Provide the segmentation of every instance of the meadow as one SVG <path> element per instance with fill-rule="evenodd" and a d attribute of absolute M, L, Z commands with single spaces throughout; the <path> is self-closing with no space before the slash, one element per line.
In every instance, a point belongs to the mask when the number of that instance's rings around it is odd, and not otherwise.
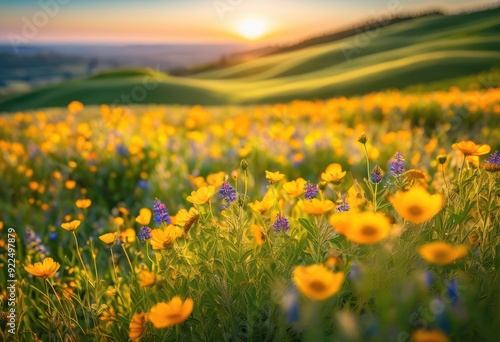
<path fill-rule="evenodd" d="M 2 340 L 25 341 L 351 341 L 493 341 L 500 331 L 499 296 L 499 183 L 500 88 L 466 91 L 453 88 L 447 91 L 414 94 L 395 91 L 379 92 L 357 97 L 342 97 L 319 101 L 295 101 L 284 104 L 253 106 L 85 106 L 76 100 L 64 108 L 4 114 L 0 119 L 0 192 L 0 240 L 1 284 L 17 279 L 14 306 L 7 288 L 2 288 L 0 304 Z M 15 307 L 14 329 L 9 315 Z"/>

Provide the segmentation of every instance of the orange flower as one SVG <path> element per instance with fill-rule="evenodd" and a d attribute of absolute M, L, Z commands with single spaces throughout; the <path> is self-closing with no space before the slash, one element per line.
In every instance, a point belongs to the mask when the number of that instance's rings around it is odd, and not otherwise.
<path fill-rule="evenodd" d="M 62 223 L 61 226 L 62 228 L 71 232 L 75 231 L 78 228 L 81 223 L 81 221 L 79 220 L 74 220 L 70 222 Z"/>
<path fill-rule="evenodd" d="M 139 274 L 138 273 L 139 281 L 139 285 L 142 287 L 149 287 L 155 284 L 157 278 L 155 273 L 150 272 L 147 270 L 141 270 Z"/>
<path fill-rule="evenodd" d="M 437 195 L 430 195 L 424 188 L 416 186 L 405 192 L 400 190 L 392 197 L 389 200 L 398 213 L 400 215 L 408 221 L 418 224 L 429 220 L 440 211 L 443 205 L 443 196 L 439 194 Z"/>
<path fill-rule="evenodd" d="M 69 103 L 67 107 L 68 107 L 68 109 L 71 113 L 75 114 L 83 110 L 84 106 L 80 101 L 73 101 Z"/>
<path fill-rule="evenodd" d="M 84 209 L 86 209 L 91 206 L 92 201 L 89 199 L 80 199 L 75 202 L 77 208 Z"/>
<path fill-rule="evenodd" d="M 452 263 L 456 260 L 462 258 L 466 256 L 468 252 L 467 248 L 463 245 L 454 246 L 445 242 L 439 241 L 434 241 L 424 245 L 419 248 L 419 253 L 423 259 L 430 263 L 435 265 L 442 266 L 447 265 Z"/>
<path fill-rule="evenodd" d="M 432 330 L 428 331 L 424 330 L 418 330 L 414 332 L 413 331 L 411 338 L 411 342 L 449 342 L 449 339 L 446 334 L 445 335 L 442 331 L 436 330 Z"/>
<path fill-rule="evenodd" d="M 169 303 L 162 302 L 157 304 L 151 308 L 149 315 L 149 319 L 153 324 L 155 328 L 161 328 L 168 327 L 179 324 L 183 323 L 191 314 L 193 307 L 194 303 L 192 299 L 188 298 L 183 302 L 179 296 L 175 296 Z"/>
<path fill-rule="evenodd" d="M 293 281 L 304 295 L 312 299 L 321 301 L 329 298 L 338 292 L 342 286 L 345 276 L 343 272 L 334 273 L 321 264 L 314 264 L 306 267 L 300 266 L 295 267 L 293 274 Z"/>
<path fill-rule="evenodd" d="M 345 235 L 350 226 L 350 222 L 353 215 L 349 213 L 337 213 L 330 216 L 329 221 L 329 222 L 333 229 L 339 233 L 340 234 Z"/>
<path fill-rule="evenodd" d="M 76 181 L 72 180 L 66 180 L 65 183 L 65 187 L 68 189 L 74 189 L 76 185 Z"/>
<path fill-rule="evenodd" d="M 490 152 L 491 148 L 489 145 L 485 144 L 476 144 L 472 141 L 461 141 L 452 145 L 452 148 L 460 152 L 465 156 L 477 156 L 486 154 Z"/>
<path fill-rule="evenodd" d="M 346 238 L 359 244 L 374 244 L 388 237 L 391 230 L 391 225 L 389 220 L 385 214 L 377 212 L 363 212 L 359 214 L 351 215 L 350 226 L 345 232 Z"/>
<path fill-rule="evenodd" d="M 120 237 L 119 237 L 121 242 L 131 244 L 129 243 L 133 243 L 136 239 L 136 234 L 135 230 L 131 228 L 128 228 L 126 229 L 120 233 Z"/>
<path fill-rule="evenodd" d="M 54 276 L 59 268 L 60 268 L 60 264 L 58 262 L 54 262 L 53 258 L 48 257 L 43 260 L 43 262 L 38 262 L 33 265 L 24 266 L 25 270 L 29 273 L 37 277 L 41 277 L 45 279 Z"/>
<path fill-rule="evenodd" d="M 195 191 L 192 191 L 191 195 L 187 197 L 187 201 L 188 201 L 194 204 L 203 204 L 208 202 L 214 194 L 215 192 L 215 187 L 211 185 L 197 189 L 199 190 Z"/>
<path fill-rule="evenodd" d="M 148 317 L 146 313 L 135 313 L 133 316 L 129 326 L 129 339 L 133 341 L 139 342 L 141 338 L 148 320 Z"/>
<path fill-rule="evenodd" d="M 300 205 L 305 213 L 313 215 L 323 215 L 334 208 L 335 204 L 331 201 L 327 200 L 320 200 L 315 198 L 311 200 L 305 200 L 300 202 Z"/>

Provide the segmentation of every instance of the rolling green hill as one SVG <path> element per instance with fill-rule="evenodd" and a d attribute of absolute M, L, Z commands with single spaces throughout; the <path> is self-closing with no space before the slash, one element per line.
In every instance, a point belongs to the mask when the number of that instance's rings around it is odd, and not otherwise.
<path fill-rule="evenodd" d="M 426 16 L 375 30 L 337 41 L 309 47 L 294 51 L 266 56 L 226 68 L 197 74 L 189 77 L 174 77 L 148 70 L 122 70 L 95 76 L 90 78 L 68 81 L 55 86 L 43 88 L 25 94 L 13 95 L 0 101 L 0 111 L 11 111 L 54 106 L 63 106 L 73 100 L 79 100 L 87 104 L 113 103 L 118 104 L 140 103 L 193 104 L 212 105 L 232 103 L 263 103 L 359 94 L 389 88 L 405 88 L 417 84 L 433 83 L 470 76 L 500 66 L 500 8 L 479 12 L 449 16 Z"/>

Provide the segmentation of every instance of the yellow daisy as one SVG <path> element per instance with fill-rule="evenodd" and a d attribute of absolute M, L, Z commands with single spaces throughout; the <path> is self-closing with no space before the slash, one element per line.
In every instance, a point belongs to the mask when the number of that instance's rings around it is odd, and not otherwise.
<path fill-rule="evenodd" d="M 321 174 L 321 179 L 326 182 L 329 182 L 333 184 L 340 184 L 341 181 L 346 174 L 346 172 L 342 171 L 342 167 L 340 164 L 336 163 L 332 163 L 326 168 L 325 172 Z"/>
<path fill-rule="evenodd" d="M 299 205 L 305 213 L 313 215 L 323 215 L 334 208 L 336 206 L 335 205 L 332 201 L 328 200 L 322 200 L 315 198 L 314 199 L 301 201 Z"/>
<path fill-rule="evenodd" d="M 62 223 L 61 226 L 62 228 L 71 232 L 75 231 L 78 228 L 81 223 L 81 221 L 79 220 L 74 220 L 70 222 Z"/>
<path fill-rule="evenodd" d="M 444 266 L 452 263 L 456 260 L 462 258 L 466 256 L 468 252 L 467 248 L 463 245 L 454 246 L 445 242 L 439 241 L 435 241 L 426 244 L 420 247 L 418 251 L 422 258 L 428 262 L 440 266 Z"/>
<path fill-rule="evenodd" d="M 300 266 L 295 267 L 292 278 L 298 289 L 307 297 L 316 300 L 324 300 L 329 298 L 338 292 L 342 286 L 345 276 L 343 272 L 333 273 L 324 266 L 320 264 L 314 264 L 306 267 Z"/>
<path fill-rule="evenodd" d="M 389 199 L 398 214 L 408 221 L 418 224 L 429 220 L 441 210 L 443 205 L 443 198 L 441 194 L 431 195 L 421 187 L 414 187 L 405 192 L 400 190 L 394 196 Z"/>
<path fill-rule="evenodd" d="M 179 296 L 175 296 L 169 303 L 162 302 L 157 304 L 151 308 L 149 315 L 149 319 L 153 324 L 155 328 L 161 328 L 168 327 L 179 324 L 183 323 L 191 314 L 194 304 L 192 299 L 188 298 L 183 302 Z"/>
<path fill-rule="evenodd" d="M 59 263 L 54 261 L 52 258 L 48 257 L 43 260 L 43 262 L 38 262 L 33 265 L 24 266 L 25 270 L 29 273 L 37 277 L 40 277 L 45 279 L 54 276 L 60 267 Z"/>
<path fill-rule="evenodd" d="M 391 229 L 391 223 L 385 214 L 376 212 L 365 212 L 355 215 L 351 215 L 349 228 L 345 230 L 344 235 L 345 233 L 346 238 L 359 244 L 374 244 L 388 237 Z"/>
<path fill-rule="evenodd" d="M 191 195 L 187 197 L 187 201 L 188 201 L 194 204 L 203 204 L 208 202 L 214 194 L 215 192 L 215 187 L 211 185 L 207 186 L 205 186 L 200 188 L 196 191 L 192 191 Z"/>
<path fill-rule="evenodd" d="M 271 184 L 279 181 L 285 178 L 285 175 L 280 173 L 279 171 L 273 172 L 267 171 L 266 169 L 265 174 L 266 172 L 266 178 Z"/>
<path fill-rule="evenodd" d="M 298 178 L 297 180 L 291 181 L 284 184 L 283 185 L 283 190 L 291 197 L 297 197 L 303 194 L 304 192 L 304 187 L 307 183 L 307 181 L 302 178 Z"/>
<path fill-rule="evenodd" d="M 489 145 L 485 144 L 476 144 L 472 141 L 461 141 L 458 143 L 453 143 L 452 148 L 460 152 L 465 156 L 477 156 L 486 154 L 490 152 L 491 148 Z"/>

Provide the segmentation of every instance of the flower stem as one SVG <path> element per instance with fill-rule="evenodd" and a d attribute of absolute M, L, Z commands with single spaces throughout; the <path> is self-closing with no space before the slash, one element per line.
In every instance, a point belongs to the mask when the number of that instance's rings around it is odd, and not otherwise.
<path fill-rule="evenodd" d="M 244 173 L 244 196 L 243 200 L 245 200 L 247 196 L 248 186 L 248 179 L 247 170 L 245 170 Z"/>
<path fill-rule="evenodd" d="M 129 257 L 128 253 L 125 248 L 123 243 L 122 242 L 121 246 L 123 250 L 129 264 L 132 276 L 135 278 L 135 274 L 134 269 L 132 265 L 132 263 Z"/>
<path fill-rule="evenodd" d="M 81 255 L 79 246 L 77 238 L 75 233 L 73 230 L 73 234 L 76 246 L 77 254 L 82 265 L 83 270 L 87 273 L 87 270 L 85 264 Z"/>
<path fill-rule="evenodd" d="M 113 252 L 111 248 L 109 249 L 110 251 L 111 257 L 113 269 L 114 279 L 115 282 L 117 282 L 118 278 L 116 271 L 116 266 L 115 264 Z"/>

